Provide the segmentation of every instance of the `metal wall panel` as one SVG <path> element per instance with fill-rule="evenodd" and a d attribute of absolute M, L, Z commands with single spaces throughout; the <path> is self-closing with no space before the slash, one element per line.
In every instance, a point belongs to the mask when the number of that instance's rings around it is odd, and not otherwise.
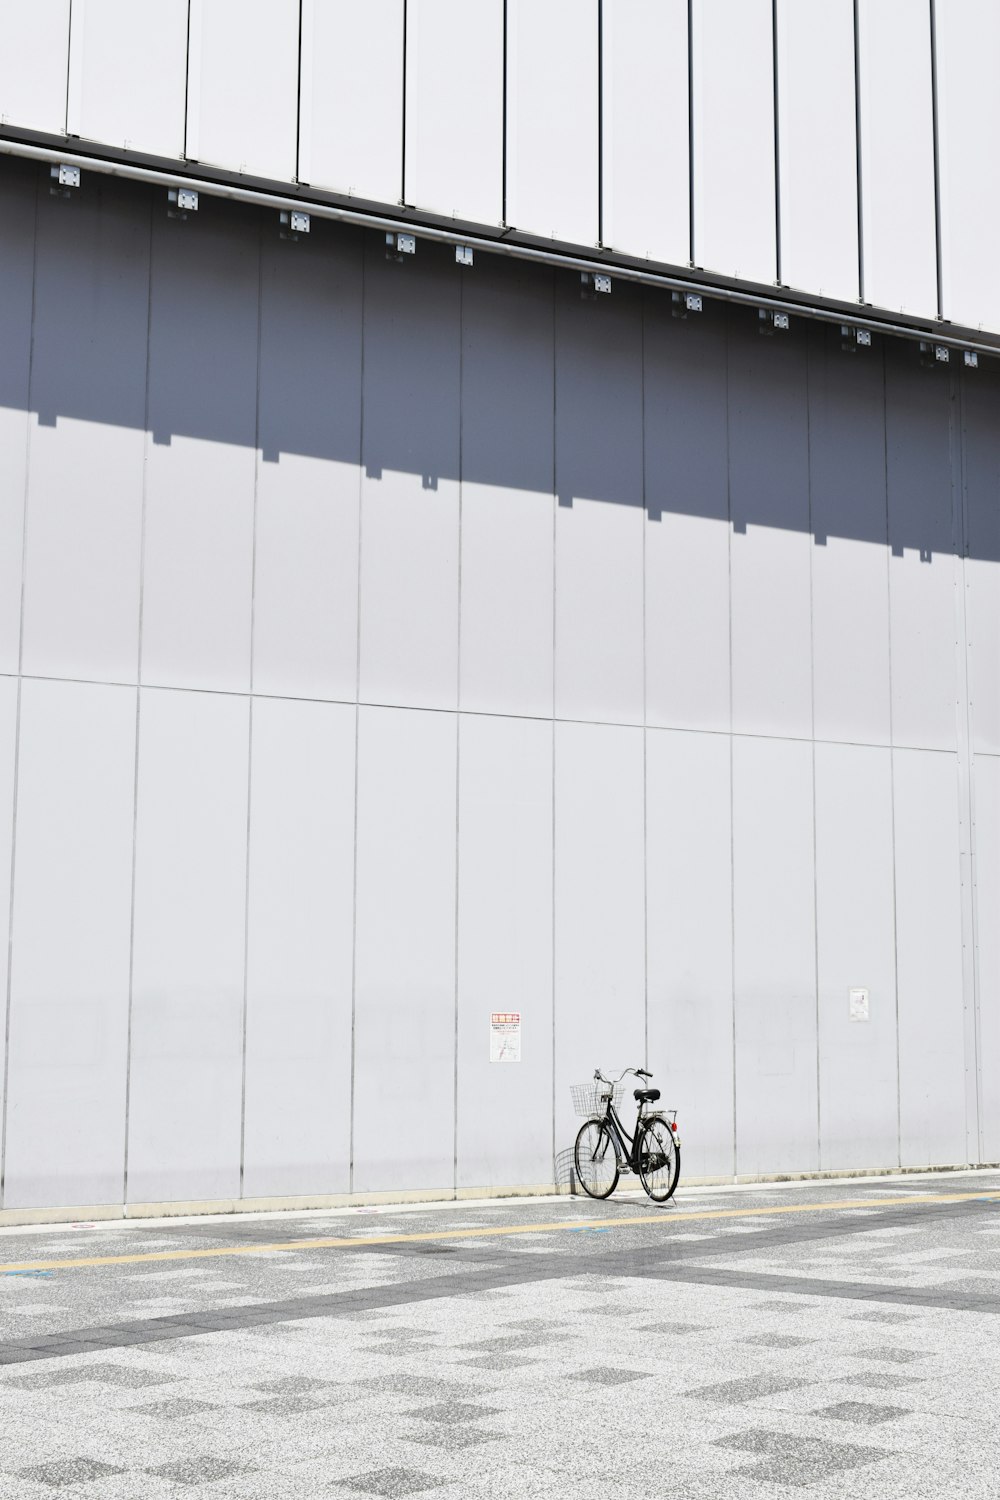
<path fill-rule="evenodd" d="M 18 166 L 4 174 L 0 220 L 0 535 L 4 540 L 0 550 L 0 672 L 17 672 L 20 646 L 22 559 L 29 421 L 28 416 L 37 175 L 35 168 Z"/>
<path fill-rule="evenodd" d="M 978 991 L 980 1012 L 979 1067 L 982 1080 L 982 1160 L 988 1162 L 1000 1161 L 1000 923 L 996 920 L 1000 907 L 1000 758 L 993 756 L 977 756 L 974 770 L 977 919 Z"/>
<path fill-rule="evenodd" d="M 499 1186 L 521 1183 L 543 1184 L 552 1181 L 553 955 L 552 891 L 553 737 L 551 724 L 490 716 L 461 716 L 459 749 L 457 1141 L 458 1187 Z M 518 1063 L 490 1064 L 490 1012 L 515 1010 L 522 1016 L 522 1060 Z"/>
<path fill-rule="evenodd" d="M 956 756 L 915 750 L 893 751 L 895 814 L 896 908 L 899 1032 L 901 1161 L 904 1166 L 966 1162 L 966 1076 L 958 817 L 958 770 Z"/>
<path fill-rule="evenodd" d="M 355 1083 L 353 1129 L 354 1191 L 452 1188 L 455 1179 L 454 1130 L 456 1015 L 455 964 L 456 945 L 457 723 L 455 715 L 391 709 L 361 708 L 358 745 L 355 1012 Z M 399 1126 L 386 1130 L 387 1106 Z"/>
<path fill-rule="evenodd" d="M 859 59 L 863 265 L 863 298 L 876 305 L 932 317 L 937 311 L 936 242 L 930 16 L 930 6 L 910 0 L 859 0 Z"/>
<path fill-rule="evenodd" d="M 688 8 L 686 0 L 604 0 L 602 50 L 602 242 L 620 252 L 684 266 L 690 260 L 690 180 L 688 84 Z"/>
<path fill-rule="evenodd" d="M 733 743 L 734 940 L 737 1170 L 741 1173 L 808 1171 L 818 1168 L 816 954 L 815 941 L 812 747 L 808 743 L 735 737 Z"/>
<path fill-rule="evenodd" d="M 891 753 L 887 748 L 820 744 L 815 749 L 816 803 L 816 886 L 819 1022 L 820 1165 L 826 1170 L 897 1165 L 899 1160 L 892 793 Z M 849 990 L 860 987 L 869 990 L 870 1018 L 867 1022 L 850 1020 Z"/>
<path fill-rule="evenodd" d="M 887 745 L 890 741 L 890 688 L 887 499 L 886 495 L 884 377 L 882 358 L 862 351 L 851 358 L 840 347 L 839 330 L 816 327 L 810 335 L 808 380 L 809 476 L 812 526 L 812 635 L 815 732 L 817 739 Z"/>
<path fill-rule="evenodd" d="M 224 695 L 143 689 L 140 697 L 135 879 L 132 1038 L 127 1190 L 129 1202 L 237 1198 L 240 1190 L 240 1169 L 247 850 L 248 700 Z"/>
<path fill-rule="evenodd" d="M 9 951 L 9 927 L 14 807 L 18 685 L 15 679 L 0 676 L 0 987 L 6 1020 L 6 1009 Z M 4 1095 L 5 1065 L 7 1038 L 5 1025 L 0 1050 L 0 1121 L 5 1107 Z M 4 1202 L 0 1192 L 0 1208 Z"/>
<path fill-rule="evenodd" d="M 151 684 L 244 691 L 249 687 L 258 333 L 258 254 L 256 240 L 234 231 L 235 210 L 216 203 L 199 211 L 205 218 L 197 226 L 154 217 L 148 396 L 141 680 Z"/>
<path fill-rule="evenodd" d="M 471 6 L 466 0 L 410 0 L 406 8 L 405 169 L 404 201 L 435 212 L 494 226 L 503 218 L 504 28 L 504 0 L 479 0 Z"/>
<path fill-rule="evenodd" d="M 0 16 L 0 123 L 58 135 L 65 134 L 68 67 L 70 0 L 31 0 L 31 3 L 6 4 Z"/>
<path fill-rule="evenodd" d="M 362 533 L 360 629 L 360 693 L 364 701 L 428 707 L 455 707 L 458 690 L 460 369 L 460 270 L 437 247 L 421 246 L 419 265 L 388 263 L 380 246 L 372 240 L 366 248 Z"/>
<path fill-rule="evenodd" d="M 135 688 L 29 681 L 22 686 L 17 818 L 17 859 L 12 934 L 5 1208 L 122 1202 L 124 1161 L 136 707 Z"/>
<path fill-rule="evenodd" d="M 555 729 L 555 1143 L 558 1168 L 563 1153 L 571 1149 L 580 1123 L 571 1110 L 570 1085 L 589 1082 L 596 1067 L 615 1075 L 627 1066 L 645 1066 L 646 994 L 644 923 L 643 730 L 617 726 L 557 723 Z"/>
<path fill-rule="evenodd" d="M 649 730 L 646 742 L 646 830 L 649 1065 L 665 1106 L 678 1109 L 686 1176 L 722 1175 L 734 1172 L 732 870 L 729 736 Z"/>
<path fill-rule="evenodd" d="M 834 298 L 853 300 L 859 296 L 857 156 L 855 97 L 854 0 L 778 0 L 776 11 L 781 279 L 786 284 Z"/>
<path fill-rule="evenodd" d="M 23 667 L 27 673 L 127 682 L 137 676 L 149 266 L 149 205 L 145 195 L 106 181 L 72 204 L 44 195 L 39 197 L 31 399 L 38 416 L 32 435 L 26 523 Z"/>
<path fill-rule="evenodd" d="M 598 0 L 508 0 L 506 221 L 524 232 L 581 245 L 594 245 L 599 238 Z"/>
<path fill-rule="evenodd" d="M 692 259 L 696 266 L 753 281 L 772 283 L 776 276 L 775 173 L 772 0 L 692 0 L 692 33 L 694 216 Z"/>
<path fill-rule="evenodd" d="M 984 370 L 975 372 L 964 382 L 962 391 L 964 448 L 963 465 L 965 511 L 965 597 L 968 649 L 966 658 L 969 684 L 972 747 L 978 753 L 1000 754 L 1000 506 L 997 501 L 1000 466 L 1000 431 L 996 419 L 1000 389 L 1000 379 Z"/>
<path fill-rule="evenodd" d="M 953 553 L 951 385 L 947 372 L 919 369 L 910 349 L 886 348 L 886 461 L 889 518 L 893 736 L 894 744 L 948 750 L 956 747 L 956 564 Z"/>
<path fill-rule="evenodd" d="M 995 329 L 1000 328 L 1000 304 L 993 249 L 1000 237 L 1000 204 L 984 182 L 984 164 L 994 159 L 1000 140 L 1000 97 L 996 88 L 996 66 L 1000 51 L 1000 12 L 993 0 L 947 0 L 935 7 L 941 215 L 942 288 L 943 316 L 955 322 Z"/>
<path fill-rule="evenodd" d="M 731 318 L 729 375 L 729 452 L 732 525 L 732 681 L 733 727 L 738 732 L 807 736 L 812 732 L 810 633 L 810 562 L 809 461 L 806 392 L 806 333 L 796 330 L 767 339 L 752 327 L 749 314 L 738 313 Z"/>
<path fill-rule="evenodd" d="M 403 130 L 404 0 L 302 0 L 302 52 L 298 178 L 303 182 L 391 205 L 399 204 L 402 192 Z"/>
<path fill-rule="evenodd" d="M 253 620 L 253 684 L 257 692 L 352 700 L 356 693 L 361 413 L 362 278 L 360 235 L 338 246 L 336 275 L 331 275 L 331 245 L 319 226 L 314 238 L 294 246 L 271 237 L 262 244 L 255 569 Z"/>
<path fill-rule="evenodd" d="M 184 155 L 188 33 L 188 0 L 155 0 L 155 4 L 137 5 L 134 0 L 73 0 L 71 11 L 67 132 L 85 139 L 158 156 L 178 158 Z"/>
<path fill-rule="evenodd" d="M 645 589 L 645 667 L 647 724 L 728 731 L 730 724 L 730 567 L 728 434 L 725 315 L 710 311 L 684 322 L 669 316 L 669 304 L 650 297 L 644 315 Z"/>
<path fill-rule="evenodd" d="M 463 709 L 551 716 L 553 703 L 554 431 L 553 304 L 551 280 L 510 263 L 485 264 L 462 284 L 462 455 L 460 700 Z"/>
<path fill-rule="evenodd" d="M 190 27 L 185 154 L 188 158 L 255 176 L 290 181 L 296 176 L 300 11 L 299 0 L 190 0 Z"/>
<path fill-rule="evenodd" d="M 642 343 L 641 300 L 627 291 L 592 302 L 582 300 L 572 284 L 556 287 L 556 514 L 555 693 L 556 711 L 559 717 L 643 722 L 643 601 Z"/>
<path fill-rule="evenodd" d="M 252 706 L 249 846 L 244 1159 L 245 1195 L 332 1193 L 348 1192 L 351 1095 L 355 746 L 356 712 L 353 706 L 256 698 Z"/>

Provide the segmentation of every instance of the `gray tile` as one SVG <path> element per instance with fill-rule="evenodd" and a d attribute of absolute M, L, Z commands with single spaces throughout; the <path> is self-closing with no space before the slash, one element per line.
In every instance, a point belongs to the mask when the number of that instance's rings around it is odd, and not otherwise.
<path fill-rule="evenodd" d="M 907 1409 L 862 1402 L 848 1401 L 817 1409 L 813 1414 L 824 1418 L 869 1425 L 876 1425 L 911 1414 Z"/>
<path fill-rule="evenodd" d="M 463 1344 L 458 1347 L 471 1353 L 506 1353 L 521 1349 L 544 1348 L 551 1345 L 568 1341 L 572 1336 L 568 1334 L 524 1332 L 520 1334 L 502 1336 Z"/>
<path fill-rule="evenodd" d="M 853 1349 L 849 1351 L 854 1358 L 903 1364 L 910 1363 L 926 1358 L 925 1354 L 911 1350 L 892 1346 L 886 1346 L 881 1348 L 871 1349 Z"/>
<path fill-rule="evenodd" d="M 451 1425 L 460 1425 L 500 1414 L 501 1408 L 484 1406 L 477 1403 L 457 1401 L 459 1402 L 442 1402 L 423 1408 L 406 1412 L 406 1416 L 432 1422 Z"/>
<path fill-rule="evenodd" d="M 791 1349 L 818 1342 L 812 1338 L 788 1335 L 767 1333 L 738 1340 L 741 1344 L 774 1349 Z"/>
<path fill-rule="evenodd" d="M 160 1419 L 176 1419 L 205 1414 L 219 1410 L 218 1404 L 185 1397 L 176 1397 L 149 1404 L 130 1408 L 130 1411 L 143 1416 Z"/>
<path fill-rule="evenodd" d="M 564 1320 L 551 1319 L 538 1317 L 507 1322 L 502 1327 L 527 1332 L 535 1332 L 565 1328 L 569 1326 Z"/>
<path fill-rule="evenodd" d="M 422 1399 L 442 1401 L 449 1400 L 459 1400 L 468 1395 L 480 1396 L 484 1393 L 483 1387 L 475 1383 L 452 1381 L 431 1376 L 425 1377 L 418 1375 L 386 1375 L 366 1378 L 356 1383 L 355 1388 L 360 1395 L 368 1391 L 400 1393 L 411 1400 Z"/>
<path fill-rule="evenodd" d="M 405 1468 L 388 1468 L 352 1478 L 343 1478 L 338 1482 L 361 1493 L 384 1497 L 388 1500 L 442 1487 L 446 1480 Z"/>
<path fill-rule="evenodd" d="M 692 1397 L 728 1405 L 742 1404 L 759 1398 L 777 1395 L 815 1383 L 814 1381 L 770 1375 L 759 1375 L 751 1377 L 744 1377 L 693 1388 L 681 1393 L 687 1397 Z"/>
<path fill-rule="evenodd" d="M 449 1451 L 459 1451 L 489 1442 L 498 1440 L 498 1435 L 480 1430 L 473 1427 L 441 1426 L 423 1432 L 406 1434 L 406 1441 Z"/>
<path fill-rule="evenodd" d="M 45 1463 L 18 1471 L 22 1478 L 53 1487 L 60 1487 L 83 1484 L 104 1478 L 125 1473 L 125 1469 L 82 1457 L 72 1457 Z"/>
<path fill-rule="evenodd" d="M 343 1385 L 339 1382 L 325 1380 L 308 1376 L 292 1375 L 273 1379 L 269 1381 L 256 1384 L 253 1389 L 259 1392 L 274 1394 L 299 1394 L 309 1392 L 323 1395 L 328 1401 L 342 1392 L 346 1397 L 351 1388 Z"/>
<path fill-rule="evenodd" d="M 887 1324 L 894 1324 L 912 1321 L 920 1315 L 900 1310 L 871 1308 L 848 1315 L 848 1320 L 871 1322 Z"/>
<path fill-rule="evenodd" d="M 760 1456 L 761 1462 L 740 1472 L 759 1482 L 800 1487 L 810 1485 L 825 1477 L 894 1456 L 889 1450 L 826 1442 L 819 1439 L 788 1434 L 753 1430 L 713 1440 L 714 1445 L 753 1456 Z"/>
<path fill-rule="evenodd" d="M 849 1376 L 839 1377 L 836 1383 L 849 1385 L 853 1388 L 868 1389 L 894 1389 L 923 1384 L 926 1377 L 908 1375 L 894 1371 L 864 1371 Z"/>
<path fill-rule="evenodd" d="M 571 1373 L 566 1378 L 597 1385 L 614 1386 L 631 1383 L 639 1379 L 650 1378 L 648 1372 L 610 1367 L 597 1367 L 590 1369 Z"/>
<path fill-rule="evenodd" d="M 230 1478 L 255 1471 L 253 1466 L 211 1455 L 192 1457 L 146 1470 L 150 1474 L 178 1484 L 197 1485 Z"/>
<path fill-rule="evenodd" d="M 140 1369 L 124 1365 L 100 1364 L 91 1364 L 82 1366 L 62 1367 L 37 1372 L 21 1377 L 17 1377 L 9 1383 L 24 1389 L 38 1389 L 89 1382 L 107 1384 L 122 1388 L 136 1388 L 173 1382 L 177 1377 L 166 1374 Z"/>
<path fill-rule="evenodd" d="M 264 1399 L 241 1404 L 238 1410 L 257 1412 L 263 1415 L 274 1417 L 293 1416 L 330 1407 L 335 1402 L 325 1399 L 322 1395 L 304 1392 L 277 1395 Z"/>
<path fill-rule="evenodd" d="M 367 1339 L 374 1340 L 418 1340 L 425 1341 L 434 1336 L 428 1330 L 405 1326 L 387 1326 L 385 1327 L 363 1330 Z"/>
<path fill-rule="evenodd" d="M 774 1312 L 782 1314 L 798 1314 L 815 1309 L 815 1303 L 807 1303 L 798 1297 L 794 1302 L 789 1300 L 771 1299 L 752 1304 L 747 1310 L 754 1312 Z"/>
<path fill-rule="evenodd" d="M 514 1370 L 526 1367 L 537 1362 L 520 1354 L 511 1352 L 487 1354 L 471 1358 L 463 1359 L 460 1363 L 463 1368 L 478 1369 L 496 1371 Z"/>
<path fill-rule="evenodd" d="M 386 1342 L 381 1344 L 376 1348 L 365 1350 L 365 1354 L 380 1357 L 398 1358 L 402 1359 L 437 1353 L 440 1347 L 429 1341 L 419 1341 L 415 1339 L 402 1341 L 397 1344 Z"/>
<path fill-rule="evenodd" d="M 640 1325 L 633 1331 L 638 1333 L 661 1334 L 672 1336 L 682 1336 L 694 1333 L 707 1331 L 708 1325 L 679 1322 L 663 1321 Z"/>

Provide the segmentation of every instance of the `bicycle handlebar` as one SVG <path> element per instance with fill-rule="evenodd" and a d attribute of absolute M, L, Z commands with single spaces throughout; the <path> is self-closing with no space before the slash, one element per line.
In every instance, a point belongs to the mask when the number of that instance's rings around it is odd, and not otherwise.
<path fill-rule="evenodd" d="M 618 1078 L 612 1079 L 605 1077 L 599 1069 L 595 1069 L 594 1080 L 613 1086 L 621 1082 L 624 1078 L 630 1074 L 634 1074 L 636 1077 L 648 1079 L 653 1076 L 650 1071 L 640 1068 L 626 1068 Z"/>

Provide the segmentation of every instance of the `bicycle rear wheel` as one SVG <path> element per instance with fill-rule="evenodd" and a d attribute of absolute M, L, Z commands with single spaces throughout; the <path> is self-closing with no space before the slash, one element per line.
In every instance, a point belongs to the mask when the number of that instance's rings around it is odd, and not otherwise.
<path fill-rule="evenodd" d="M 637 1153 L 638 1169 L 643 1188 L 652 1200 L 659 1203 L 667 1201 L 675 1191 L 679 1177 L 680 1167 L 680 1149 L 668 1122 L 661 1117 L 653 1117 L 645 1123 L 638 1145 Z"/>
<path fill-rule="evenodd" d="M 608 1125 L 602 1120 L 592 1119 L 585 1122 L 577 1136 L 574 1149 L 574 1158 L 577 1176 L 586 1194 L 595 1199 L 605 1199 L 614 1191 L 619 1179 L 617 1151 Z"/>

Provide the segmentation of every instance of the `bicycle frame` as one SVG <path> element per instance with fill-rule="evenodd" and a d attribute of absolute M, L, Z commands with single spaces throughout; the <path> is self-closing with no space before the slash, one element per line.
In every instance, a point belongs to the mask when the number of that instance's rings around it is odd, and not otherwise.
<path fill-rule="evenodd" d="M 638 1172 L 638 1143 L 641 1132 L 640 1127 L 648 1120 L 658 1117 L 666 1118 L 661 1111 L 655 1111 L 645 1114 L 640 1104 L 634 1136 L 628 1133 L 614 1105 L 613 1094 L 606 1101 L 604 1116 L 600 1117 L 608 1126 L 614 1142 L 618 1160 L 619 1169 L 630 1172 Z"/>

